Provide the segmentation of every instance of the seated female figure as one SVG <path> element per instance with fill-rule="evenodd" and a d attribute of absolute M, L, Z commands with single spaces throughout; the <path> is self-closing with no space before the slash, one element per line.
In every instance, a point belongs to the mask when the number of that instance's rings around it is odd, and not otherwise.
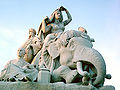
<path fill-rule="evenodd" d="M 71 22 L 72 18 L 70 14 L 67 9 L 62 6 L 61 7 L 57 9 L 52 13 L 50 18 L 49 18 L 46 16 L 42 22 L 39 28 L 38 33 L 38 37 L 42 40 L 40 41 L 44 41 L 44 40 L 48 34 L 53 33 L 51 34 L 55 36 L 60 35 L 57 33 L 62 32 L 65 30 L 65 26 Z M 63 22 L 63 18 L 62 11 L 65 11 L 67 15 L 68 19 L 64 21 Z M 41 31 L 42 33 L 44 35 L 41 35 Z M 50 34 L 49 37 L 46 38 L 51 38 L 50 37 Z M 46 39 L 48 40 L 50 39 Z"/>
<path fill-rule="evenodd" d="M 49 54 L 47 50 L 47 46 L 50 45 L 48 44 L 54 41 L 58 38 L 60 37 L 61 33 L 65 30 L 65 26 L 69 24 L 71 22 L 72 18 L 70 14 L 67 9 L 62 6 L 61 7 L 57 9 L 52 13 L 50 18 L 46 17 L 45 17 L 40 26 L 38 32 L 38 36 L 43 43 L 43 46 L 41 50 L 41 56 L 40 65 L 42 68 L 43 63 L 46 64 L 46 68 L 53 70 L 50 68 L 55 68 L 50 66 L 54 66 L 52 64 L 53 60 L 51 59 Z M 68 19 L 64 21 L 63 22 L 63 18 L 62 11 L 65 11 L 67 15 L 67 17 Z"/>

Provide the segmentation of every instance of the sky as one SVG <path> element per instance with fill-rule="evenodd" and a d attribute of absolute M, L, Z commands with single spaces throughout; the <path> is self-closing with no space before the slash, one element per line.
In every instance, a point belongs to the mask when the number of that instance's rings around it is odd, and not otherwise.
<path fill-rule="evenodd" d="M 72 17 L 72 22 L 64 28 L 66 29 L 64 30 L 69 30 L 74 29 L 72 30 L 77 30 L 79 26 L 81 26 L 85 28 L 88 32 L 88 34 L 90 37 L 95 39 L 95 42 L 93 43 L 93 47 L 101 53 L 105 60 L 107 69 L 107 73 L 109 73 L 113 76 L 111 80 L 107 80 L 105 81 L 105 85 L 111 85 L 115 86 L 116 90 L 120 90 L 120 62 L 119 58 L 120 50 L 120 6 L 120 0 L 1 0 L 0 3 L 0 62 L 0 70 L 2 70 L 5 64 L 10 60 L 17 58 L 17 49 L 21 46 L 23 42 L 27 40 L 29 28 L 33 28 L 37 31 L 41 22 L 45 16 L 50 16 L 53 11 L 61 6 L 63 6 L 68 9 Z M 64 18 L 65 16 L 64 21 L 66 18 L 66 14 L 64 13 L 63 12 Z"/>

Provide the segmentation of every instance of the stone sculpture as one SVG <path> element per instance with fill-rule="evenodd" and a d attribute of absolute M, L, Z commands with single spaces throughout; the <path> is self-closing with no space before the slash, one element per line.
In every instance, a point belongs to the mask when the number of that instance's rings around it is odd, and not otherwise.
<path fill-rule="evenodd" d="M 9 81 L 35 81 L 37 77 L 38 72 L 37 68 L 34 67 L 34 65 L 32 65 L 25 61 L 24 57 L 25 53 L 25 49 L 24 48 L 20 48 L 19 50 L 18 48 L 18 58 L 14 60 L 12 60 L 9 62 L 8 63 L 5 67 L 1 72 L 0 76 L 0 80 Z"/>
<path fill-rule="evenodd" d="M 67 9 L 62 6 L 61 7 L 57 9 L 51 14 L 50 18 L 46 17 L 48 16 L 45 17 L 40 25 L 38 32 L 38 35 L 41 41 L 44 41 L 45 38 L 47 36 L 48 39 L 52 38 L 52 37 L 56 36 L 56 38 L 60 36 L 58 35 L 63 32 L 65 30 L 65 26 L 69 24 L 71 22 L 72 18 L 70 14 Z M 62 11 L 65 11 L 67 15 L 68 19 L 64 21 L 63 22 L 63 18 Z M 48 37 L 47 35 L 49 34 L 49 35 Z"/>
<path fill-rule="evenodd" d="M 36 35 L 35 37 L 36 33 L 36 30 L 32 28 L 30 28 L 29 31 L 29 37 L 27 41 L 21 46 L 21 48 L 25 48 L 25 53 L 24 58 L 26 62 L 31 63 L 32 63 L 33 59 L 41 48 L 42 48 L 42 43 Z"/>
<path fill-rule="evenodd" d="M 27 41 L 22 45 L 18 51 L 18 58 L 9 62 L 1 72 L 0 76 L 0 80 L 3 81 L 32 81 L 45 82 L 49 83 L 49 82 L 53 83 L 57 82 L 72 83 L 77 83 L 85 85 L 92 85 L 96 87 L 100 87 L 103 86 L 105 78 L 110 79 L 111 75 L 110 74 L 106 74 L 106 65 L 104 60 L 101 54 L 96 50 L 92 48 L 93 46 L 92 42 L 95 42 L 95 40 L 87 35 L 87 30 L 82 27 L 79 27 L 78 30 L 73 30 L 63 31 L 65 30 L 65 26 L 69 24 L 71 22 L 72 18 L 70 14 L 67 9 L 62 6 L 61 7 L 57 9 L 52 13 L 50 17 L 45 17 L 41 23 L 38 30 L 37 36 L 36 36 L 36 32 L 33 28 L 29 29 L 29 37 Z M 62 12 L 65 11 L 68 19 L 64 21 L 63 22 L 63 17 Z M 42 77 L 45 77 L 43 73 L 46 73 L 46 81 L 44 81 Z"/>
<path fill-rule="evenodd" d="M 65 78 L 66 83 L 72 83 L 73 81 L 76 77 L 78 73 L 82 76 L 82 80 L 83 84 L 87 84 L 88 85 L 90 83 L 96 86 L 102 86 L 104 82 L 104 80 L 106 76 L 106 66 L 103 58 L 99 52 L 92 48 L 93 45 L 92 45 L 90 37 L 85 33 L 80 31 L 77 31 L 71 30 L 69 31 L 63 32 L 60 37 L 56 41 L 52 42 L 49 41 L 49 46 L 48 44 L 45 50 L 43 47 L 42 51 L 43 50 L 41 58 L 45 64 L 44 66 L 45 66 L 50 69 L 52 68 L 50 67 L 51 65 L 53 68 L 52 69 L 55 68 L 55 70 L 53 70 L 53 77 L 57 75 L 58 77 L 55 79 L 53 80 L 57 80 L 57 78 L 62 77 L 64 80 Z M 43 62 L 40 62 L 40 67 L 42 63 Z M 45 42 L 43 45 L 44 48 L 45 44 Z M 91 81 L 88 83 L 89 79 Z M 56 69 L 56 66 L 59 68 Z M 58 62 L 59 62 L 59 66 L 58 66 Z M 54 64 L 54 65 L 52 64 L 53 62 Z M 57 60 L 57 64 L 56 62 Z M 50 64 L 50 66 L 48 65 Z"/>

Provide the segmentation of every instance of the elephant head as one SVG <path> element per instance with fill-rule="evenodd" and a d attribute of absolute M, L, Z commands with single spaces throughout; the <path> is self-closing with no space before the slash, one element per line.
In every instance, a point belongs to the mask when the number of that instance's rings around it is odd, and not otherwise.
<path fill-rule="evenodd" d="M 101 54 L 96 50 L 92 48 L 92 43 L 89 41 L 83 38 L 79 37 L 74 37 L 71 39 L 70 40 L 67 46 L 68 47 L 62 47 L 60 54 L 60 62 L 62 65 L 66 65 L 70 67 L 71 68 L 76 68 L 76 63 L 78 62 L 82 62 L 88 64 L 88 63 L 94 66 L 91 67 L 94 68 L 96 69 L 96 72 L 94 72 L 98 75 L 95 78 L 94 82 L 93 80 L 93 85 L 96 86 L 98 86 L 103 85 L 105 76 L 106 76 L 106 65 L 104 60 Z"/>
<path fill-rule="evenodd" d="M 88 35 L 84 35 L 80 33 L 77 31 L 67 31 L 67 33 L 63 33 L 59 39 L 58 39 L 54 42 L 49 44 L 49 47 L 48 45 L 47 49 L 50 55 L 53 59 L 57 58 L 58 56 L 60 57 L 59 61 L 61 65 L 68 66 L 68 67 L 73 69 L 77 69 L 77 62 L 81 62 L 85 64 L 90 65 L 90 67 L 94 69 L 94 71 L 93 71 L 96 75 L 93 80 L 92 83 L 95 86 L 99 86 L 104 84 L 104 80 L 106 76 L 106 65 L 104 60 L 101 54 L 96 50 L 91 47 L 93 46 Z M 68 35 L 66 36 L 64 38 L 64 35 Z M 80 73 L 78 73 L 82 75 L 84 74 Z"/>

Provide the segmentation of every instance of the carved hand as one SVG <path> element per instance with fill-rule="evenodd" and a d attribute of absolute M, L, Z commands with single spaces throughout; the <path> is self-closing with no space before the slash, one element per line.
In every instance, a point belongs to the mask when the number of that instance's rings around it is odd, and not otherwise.
<path fill-rule="evenodd" d="M 60 8 L 61 11 L 66 11 L 66 7 L 65 9 L 62 5 Z"/>

